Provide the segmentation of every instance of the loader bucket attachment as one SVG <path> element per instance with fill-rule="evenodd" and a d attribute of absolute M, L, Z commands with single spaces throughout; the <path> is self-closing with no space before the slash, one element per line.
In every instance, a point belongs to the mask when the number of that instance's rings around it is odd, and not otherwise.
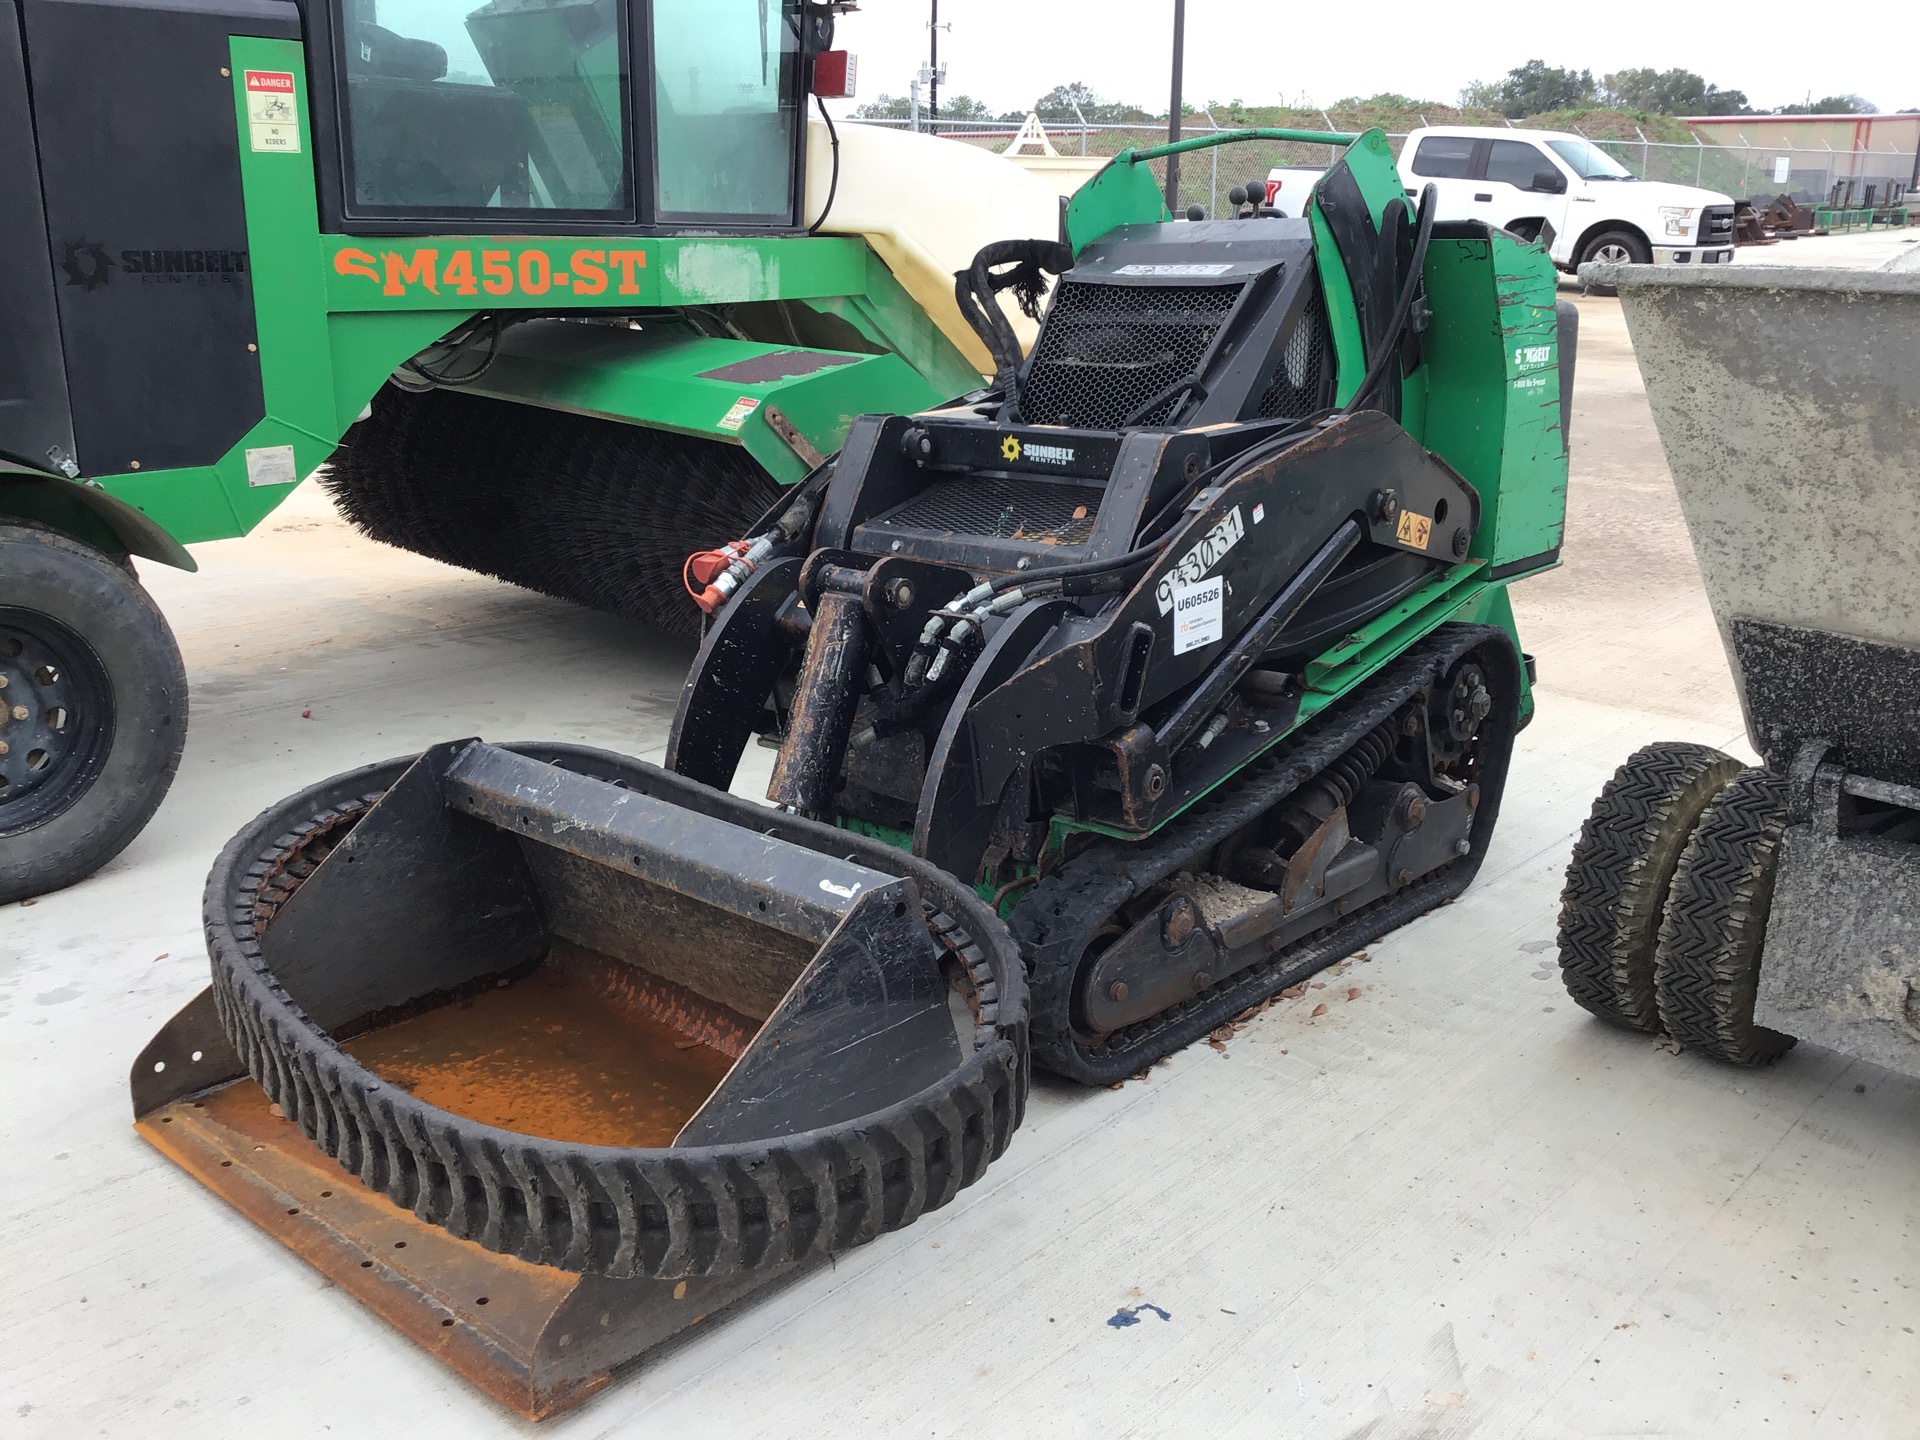
<path fill-rule="evenodd" d="M 136 1126 L 149 1141 L 350 1293 L 503 1402 L 536 1419 L 580 1401 L 622 1363 L 743 1295 L 945 1204 L 1003 1151 L 1022 1115 L 1026 1085 L 1024 976 L 1008 933 L 970 891 L 915 858 L 599 750 L 459 742 L 322 783 L 263 814 L 224 851 L 210 876 L 204 909 L 214 983 L 161 1031 L 133 1067 Z"/>

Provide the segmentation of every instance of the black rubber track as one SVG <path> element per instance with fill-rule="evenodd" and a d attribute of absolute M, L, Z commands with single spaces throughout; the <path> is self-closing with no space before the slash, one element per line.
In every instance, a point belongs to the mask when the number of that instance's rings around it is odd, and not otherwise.
<path fill-rule="evenodd" d="M 1072 992 L 1087 947 L 1100 927 L 1127 901 L 1204 856 L 1231 834 L 1281 802 L 1353 748 L 1410 697 L 1472 651 L 1498 671 L 1502 694 L 1518 699 L 1521 663 L 1506 632 L 1489 626 L 1452 624 L 1441 627 L 1203 802 L 1143 842 L 1104 842 L 1042 879 L 1008 919 L 1027 959 L 1033 998 L 1031 1040 L 1037 1065 L 1082 1084 L 1113 1084 L 1204 1036 L 1232 1017 L 1462 893 L 1477 872 L 1496 823 L 1517 717 L 1510 708 L 1493 721 L 1490 738 L 1499 760 L 1479 779 L 1483 789 L 1468 855 L 1158 1014 L 1089 1045 L 1075 1032 L 1071 1019 Z"/>
<path fill-rule="evenodd" d="M 1683 1046 L 1737 1065 L 1759 1065 L 1773 1061 L 1795 1043 L 1792 1036 L 1756 1025 L 1753 1016 L 1762 949 L 1773 892 L 1778 852 L 1787 817 L 1785 783 L 1764 769 L 1746 769 L 1707 806 L 1680 859 L 1669 892 L 1655 960 L 1655 987 L 1661 1024 L 1668 1036 Z"/>
<path fill-rule="evenodd" d="M 1601 1019 L 1653 1034 L 1661 1028 L 1654 983 L 1654 960 L 1662 916 L 1673 874 L 1695 825 L 1712 798 L 1740 771 L 1739 763 L 1715 748 L 1686 742 L 1654 742 L 1634 753 L 1606 784 L 1583 825 L 1566 872 L 1558 934 L 1563 983 L 1574 1001 Z"/>
<path fill-rule="evenodd" d="M 698 635 L 702 616 L 684 590 L 681 568 L 690 553 L 737 538 L 772 505 L 781 488 L 742 447 L 446 389 L 412 394 L 389 385 L 374 399 L 372 416 L 350 429 L 321 483 L 350 522 L 374 539 L 691 639 Z"/>
<path fill-rule="evenodd" d="M 251 1075 L 304 1134 L 372 1189 L 457 1236 L 529 1262 L 620 1278 L 714 1276 L 751 1272 L 841 1250 L 902 1226 L 947 1203 L 1003 1153 L 1023 1115 L 1028 1083 L 1026 985 L 1008 933 L 973 893 L 929 865 L 875 841 L 752 805 L 611 753 L 577 746 L 536 744 L 508 748 L 662 796 L 698 790 L 702 810 L 914 880 L 931 906 L 930 927 L 976 980 L 978 1023 L 974 1050 L 944 1082 L 870 1116 L 777 1140 L 685 1149 L 630 1149 L 561 1143 L 489 1127 L 426 1104 L 361 1067 L 293 1003 L 266 968 L 256 938 L 276 907 L 410 763 L 401 759 L 338 776 L 271 808 L 235 837 L 212 868 L 203 910 L 220 1021 Z"/>

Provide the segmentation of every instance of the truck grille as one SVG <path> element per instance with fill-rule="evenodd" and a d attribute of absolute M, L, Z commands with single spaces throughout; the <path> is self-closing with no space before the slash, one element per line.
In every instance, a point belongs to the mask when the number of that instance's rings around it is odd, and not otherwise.
<path fill-rule="evenodd" d="M 1696 243 L 1703 245 L 1731 245 L 1733 237 L 1733 206 L 1706 206 L 1702 214 Z"/>
<path fill-rule="evenodd" d="M 1058 286 L 1021 386 L 1021 413 L 1030 422 L 1110 431 L 1130 424 L 1148 426 L 1166 424 L 1185 397 L 1176 393 L 1140 412 L 1170 387 L 1198 369 L 1233 310 L 1246 282 L 1177 286 L 1134 286 L 1067 279 Z"/>

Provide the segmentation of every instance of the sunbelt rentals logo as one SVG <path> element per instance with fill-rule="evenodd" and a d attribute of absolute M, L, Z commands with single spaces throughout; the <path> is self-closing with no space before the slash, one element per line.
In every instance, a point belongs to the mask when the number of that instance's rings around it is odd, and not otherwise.
<path fill-rule="evenodd" d="M 1003 458 L 1009 462 L 1025 461 L 1030 464 L 1053 465 L 1070 465 L 1076 458 L 1076 451 L 1070 447 L 1024 442 L 1017 436 L 1007 435 L 1002 442 L 1001 451 Z"/>

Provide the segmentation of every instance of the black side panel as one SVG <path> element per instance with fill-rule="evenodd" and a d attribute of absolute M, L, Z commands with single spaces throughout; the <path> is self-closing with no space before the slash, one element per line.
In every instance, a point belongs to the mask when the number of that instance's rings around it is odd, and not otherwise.
<path fill-rule="evenodd" d="M 265 413 L 256 339 L 232 78 L 226 75 L 230 34 L 299 38 L 298 10 L 282 0 L 159 0 L 134 7 L 78 0 L 22 0 L 47 216 L 53 252 L 78 460 L 85 474 L 105 474 L 213 464 Z"/>
<path fill-rule="evenodd" d="M 74 447 L 54 288 L 16 0 L 0 0 L 0 318 L 0 441 L 0 456 L 22 464 L 58 471 L 61 457 L 72 457 Z"/>
<path fill-rule="evenodd" d="M 1348 166 L 1341 163 L 1328 172 L 1316 190 L 1316 202 L 1332 233 L 1353 294 L 1368 367 L 1373 364 L 1383 345 L 1399 288 L 1401 239 L 1406 226 L 1407 206 L 1403 200 L 1390 201 L 1384 216 L 1388 230 L 1384 236 L 1375 225 L 1358 184 Z M 1400 376 L 1390 370 L 1372 405 L 1397 419 L 1400 406 Z"/>

